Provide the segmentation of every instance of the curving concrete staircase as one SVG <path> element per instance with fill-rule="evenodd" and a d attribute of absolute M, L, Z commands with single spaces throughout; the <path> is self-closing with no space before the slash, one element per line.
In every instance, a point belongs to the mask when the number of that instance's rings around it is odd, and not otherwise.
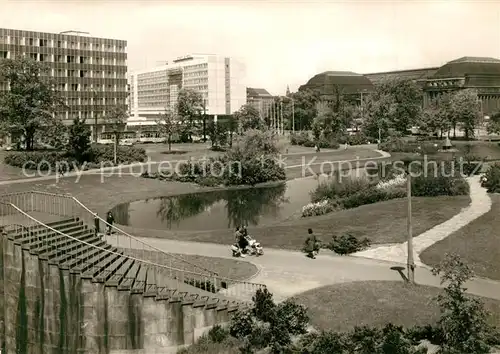
<path fill-rule="evenodd" d="M 213 325 L 226 323 L 234 311 L 250 306 L 251 297 L 262 285 L 220 277 L 214 272 L 169 253 L 148 246 L 117 228 L 111 237 L 96 233 L 94 213 L 92 219 L 79 216 L 75 209 L 53 212 L 47 206 L 47 194 L 41 199 L 39 194 L 33 194 L 22 202 L 18 201 L 27 211 L 11 202 L 0 199 L 0 223 L 2 227 L 0 274 L 0 331 L 3 353 L 107 353 L 119 350 L 142 350 L 148 353 L 164 353 L 192 343 Z M 53 194 L 49 199 L 56 205 Z"/>

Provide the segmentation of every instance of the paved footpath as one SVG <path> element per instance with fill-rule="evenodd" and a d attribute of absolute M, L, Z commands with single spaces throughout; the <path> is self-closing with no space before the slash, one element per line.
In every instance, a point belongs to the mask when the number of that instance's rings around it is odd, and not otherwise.
<path fill-rule="evenodd" d="M 437 242 L 442 240 L 469 223 L 491 210 L 491 200 L 486 191 L 480 184 L 480 176 L 474 176 L 467 179 L 470 187 L 470 194 L 471 202 L 468 207 L 462 209 L 462 211 L 450 219 L 413 238 L 414 258 L 416 265 L 425 266 L 420 260 L 419 255 L 425 250 Z M 353 256 L 363 257 L 381 260 L 406 263 L 408 242 L 388 246 L 382 246 L 367 250 L 355 253 Z"/>
<path fill-rule="evenodd" d="M 403 268 L 404 264 L 387 262 L 357 257 L 343 256 L 337 256 L 327 251 L 323 251 L 315 260 L 307 258 L 303 253 L 297 252 L 273 249 L 265 249 L 265 254 L 260 257 L 249 257 L 245 259 L 257 265 L 260 269 L 260 273 L 249 281 L 257 283 L 265 284 L 278 300 L 318 287 L 338 283 L 356 281 L 381 280 L 403 281 L 398 271 L 390 268 L 396 267 Z M 230 245 L 190 242 L 183 242 L 165 239 L 139 238 L 140 240 L 160 249 L 173 253 L 202 255 L 212 257 L 231 258 Z M 470 293 L 500 300 L 500 283 L 485 279 L 475 279 L 467 284 Z M 439 286 L 440 280 L 431 274 L 430 270 L 425 267 L 416 267 L 416 282 L 423 285 Z"/>
<path fill-rule="evenodd" d="M 321 286 L 345 282 L 378 280 L 403 281 L 401 275 L 393 267 L 403 268 L 404 264 L 357 257 L 343 256 L 336 256 L 326 250 L 314 260 L 307 258 L 302 253 L 275 249 L 266 249 L 264 257 L 249 257 L 245 259 L 255 264 L 260 268 L 259 274 L 251 280 L 252 282 L 266 284 L 270 291 L 274 293 L 277 300 L 281 300 L 287 297 Z M 189 242 L 182 242 L 173 240 L 149 238 L 138 238 L 146 243 L 171 253 L 192 254 L 212 257 L 231 258 L 230 245 Z M 475 279 L 468 284 L 470 293 L 500 300 L 500 283 L 484 279 Z M 425 267 L 416 267 L 416 282 L 424 285 L 439 286 L 439 279 L 431 274 L 430 270 Z M 54 179 L 54 175 L 40 178 L 32 178 L 25 180 L 14 180 L 1 182 L 3 184 L 24 183 L 33 181 Z M 379 151 L 381 158 L 388 158 L 389 154 Z"/>

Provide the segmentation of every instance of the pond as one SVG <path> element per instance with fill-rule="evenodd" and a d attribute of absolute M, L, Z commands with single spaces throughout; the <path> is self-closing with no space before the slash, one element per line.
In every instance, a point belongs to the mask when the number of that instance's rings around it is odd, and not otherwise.
<path fill-rule="evenodd" d="M 300 217 L 303 206 L 310 202 L 310 192 L 315 189 L 317 185 L 328 177 L 309 177 L 290 181 L 276 186 L 268 187 L 245 188 L 221 191 L 202 192 L 171 197 L 161 197 L 121 204 L 111 210 L 118 224 L 147 229 L 172 230 L 190 230 L 197 231 L 233 228 L 239 225 L 257 226 L 274 224 L 287 220 Z"/>

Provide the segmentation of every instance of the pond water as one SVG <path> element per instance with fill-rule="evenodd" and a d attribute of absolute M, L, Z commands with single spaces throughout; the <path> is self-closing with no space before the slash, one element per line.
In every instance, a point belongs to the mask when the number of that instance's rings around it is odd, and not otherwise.
<path fill-rule="evenodd" d="M 172 197 L 161 197 L 121 204 L 112 209 L 116 223 L 145 229 L 188 230 L 200 231 L 233 228 L 239 225 L 255 226 L 260 225 L 268 225 L 301 216 L 302 207 L 310 202 L 310 192 L 315 189 L 317 185 L 329 177 L 312 177 L 288 181 L 277 186 L 239 189 L 188 194 Z"/>

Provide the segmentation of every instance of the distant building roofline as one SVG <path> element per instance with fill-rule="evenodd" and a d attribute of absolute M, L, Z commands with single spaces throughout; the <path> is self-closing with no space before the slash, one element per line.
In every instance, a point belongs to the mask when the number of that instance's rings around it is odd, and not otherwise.
<path fill-rule="evenodd" d="M 397 73 L 414 72 L 423 71 L 437 70 L 442 66 L 436 66 L 438 67 L 430 67 L 413 69 L 395 70 L 379 72 L 374 72 L 362 74 L 366 76 L 371 75 L 379 75 Z"/>

